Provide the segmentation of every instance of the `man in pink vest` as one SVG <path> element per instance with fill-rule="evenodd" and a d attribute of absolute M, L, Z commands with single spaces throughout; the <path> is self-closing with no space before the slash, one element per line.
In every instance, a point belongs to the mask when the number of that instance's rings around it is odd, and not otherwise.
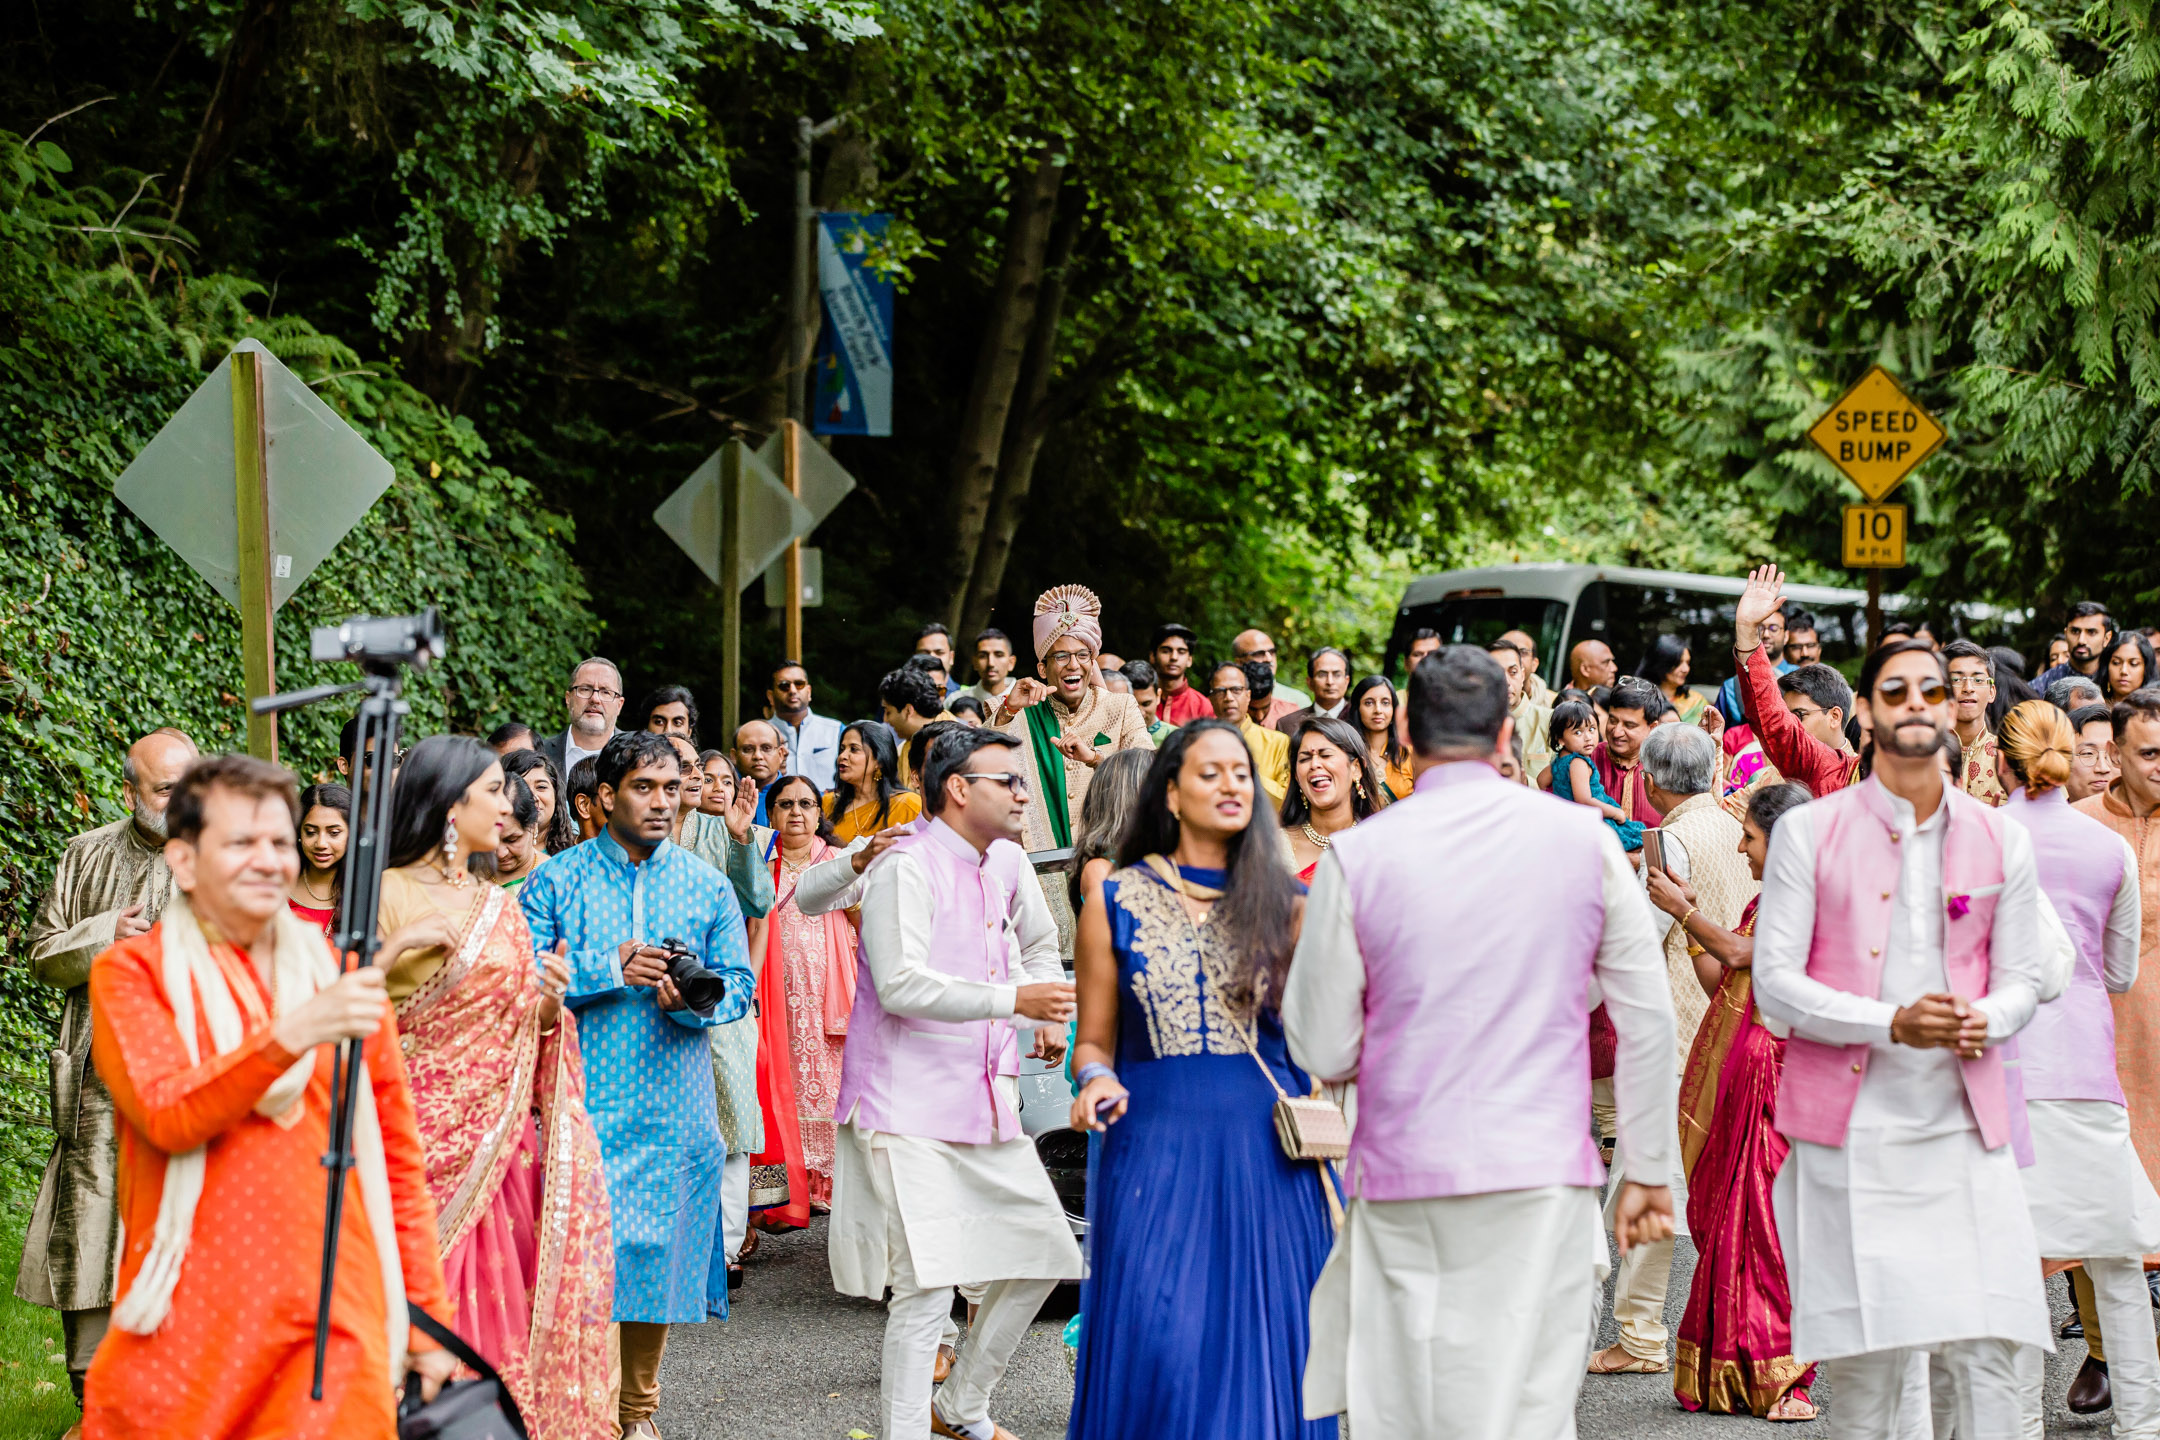
<path fill-rule="evenodd" d="M 1618 1036 L 1614 1080 L 1621 1168 L 1627 1176 L 1664 1177 L 1675 1169 L 1677 1101 L 1672 997 L 1651 911 L 1612 830 L 1593 812 L 1502 779 L 1496 761 L 1511 748 L 1507 679 L 1484 651 L 1455 645 L 1421 661 L 1411 678 L 1407 725 L 1416 753 L 1414 794 L 1343 833 L 1319 862 L 1282 1009 L 1293 1057 L 1318 1079 L 1357 1082 L 1358 1115 L 1344 1172 L 1349 1204 L 1335 1250 L 1315 1289 L 1303 1408 L 1309 1418 L 1347 1412 L 1353 1434 L 1441 1440 L 1556 1440 L 1571 1437 L 1606 1254 L 1597 1199 L 1605 1174 L 1591 1126 L 1588 1016 L 1600 990 Z M 1627 1182 L 1616 1199 L 1615 1229 L 1622 1252 L 1672 1236 L 1671 1189 Z M 1491 924 L 1491 896 L 1521 896 L 1510 925 Z"/>
<path fill-rule="evenodd" d="M 1031 1321 L 1058 1281 L 1081 1276 L 1080 1257 L 1057 1196 L 1018 1118 L 1016 1016 L 1057 1027 L 1037 1043 L 1036 1053 L 1062 1052 L 1062 1027 L 1074 1012 L 1074 988 L 1064 980 L 1054 923 L 1043 905 L 1015 905 L 1029 862 L 1018 845 L 1029 795 L 1016 739 L 990 729 L 962 729 L 940 737 L 928 753 L 922 778 L 931 823 L 894 843 L 863 874 L 862 940 L 840 1090 L 829 1258 L 837 1290 L 874 1301 L 891 1288 L 882 1358 L 880 1435 L 895 1440 L 934 1435 L 1011 1440 L 989 1417 L 990 1394 Z M 986 1284 L 988 1289 L 964 1347 L 932 1400 L 937 1351 L 956 1285 Z"/>
<path fill-rule="evenodd" d="M 1835 1386 L 1829 1419 L 1836 1436 L 1890 1438 L 1925 1420 L 1904 1388 L 1913 1356 L 1928 1351 L 1949 1384 L 1959 1440 L 2013 1440 L 2022 1433 L 2016 1357 L 2020 1345 L 2053 1349 L 2035 1234 L 2011 1144 L 2014 1118 L 2000 1046 L 2033 1018 L 2040 979 L 2037 879 L 2028 833 L 1946 782 L 1938 754 L 1951 721 L 1942 659 L 1923 641 L 1886 644 L 1868 657 L 1856 689 L 1874 724 L 1871 778 L 1786 815 L 1774 835 L 1766 864 L 1754 955 L 1754 995 L 1768 1023 L 1791 1029 L 1775 1121 L 1793 1146 L 1774 1188 L 1776 1217 L 1793 1289 L 1793 1353 L 1825 1363 Z"/>

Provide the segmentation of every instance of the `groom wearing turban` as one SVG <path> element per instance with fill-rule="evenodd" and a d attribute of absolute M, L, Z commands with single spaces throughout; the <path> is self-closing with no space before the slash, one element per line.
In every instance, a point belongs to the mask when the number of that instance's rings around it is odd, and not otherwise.
<path fill-rule="evenodd" d="M 1145 715 L 1131 696 L 1105 689 L 1095 660 L 1102 644 L 1101 601 L 1083 586 L 1060 586 L 1045 592 L 1035 603 L 1032 630 L 1039 679 L 1022 678 L 1011 688 L 988 722 L 1019 740 L 1030 787 L 1024 842 L 1030 852 L 1069 847 L 1093 768 L 1105 754 L 1121 749 L 1153 749 Z"/>

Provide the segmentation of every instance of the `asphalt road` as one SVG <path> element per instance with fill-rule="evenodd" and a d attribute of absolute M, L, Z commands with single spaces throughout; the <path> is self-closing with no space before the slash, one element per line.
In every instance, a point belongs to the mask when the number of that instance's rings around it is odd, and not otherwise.
<path fill-rule="evenodd" d="M 659 1425 L 665 1440 L 844 1440 L 852 1434 L 876 1436 L 879 1348 L 885 1315 L 880 1306 L 836 1296 L 831 1287 L 821 1218 L 805 1233 L 764 1239 L 728 1322 L 675 1328 L 664 1363 Z M 1790 1438 L 1824 1434 L 1824 1424 L 1773 1426 L 1755 1419 L 1687 1414 L 1676 1406 L 1667 1376 L 1587 1376 L 1578 1409 L 1579 1432 L 1587 1440 L 1661 1440 L 1665 1437 L 1736 1437 L 1773 1431 Z M 1059 1336 L 1073 1300 L 1061 1293 L 1029 1331 L 998 1394 L 997 1419 L 1023 1440 L 1055 1440 L 1064 1433 L 1071 1389 Z M 2099 1436 L 2109 1433 L 2108 1415 L 2073 1417 L 2061 1405 L 2062 1394 L 2083 1357 L 2082 1341 L 2069 1340 L 2049 1363 L 2048 1436 Z M 1676 1332 L 1695 1256 L 1685 1240 L 1680 1242 L 1668 1302 L 1668 1327 Z M 2058 1321 L 2070 1312 L 2066 1290 L 2060 1276 L 2049 1285 Z M 1819 1406 L 1835 1404 L 1827 1383 L 1814 1388 Z M 1600 1345 L 1614 1339 L 1609 1317 L 1601 1329 Z"/>

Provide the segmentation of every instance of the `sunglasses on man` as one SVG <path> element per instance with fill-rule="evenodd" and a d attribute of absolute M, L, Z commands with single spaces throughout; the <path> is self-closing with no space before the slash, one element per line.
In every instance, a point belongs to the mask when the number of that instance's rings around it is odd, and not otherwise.
<path fill-rule="evenodd" d="M 1914 683 L 1900 676 L 1878 681 L 1875 693 L 1881 701 L 1892 706 L 1905 705 L 1917 682 L 1918 694 L 1923 703 L 1931 706 L 1943 704 L 1948 696 L 1948 690 L 1941 678 L 1929 677 Z"/>

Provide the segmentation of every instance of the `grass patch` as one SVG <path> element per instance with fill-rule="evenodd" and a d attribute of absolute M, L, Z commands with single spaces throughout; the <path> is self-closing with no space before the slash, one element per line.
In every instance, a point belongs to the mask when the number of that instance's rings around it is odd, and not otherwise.
<path fill-rule="evenodd" d="M 40 1144 L 50 1144 L 50 1132 L 17 1125 L 0 1126 L 0 1187 L 5 1193 L 5 1207 L 0 1209 L 0 1440 L 56 1440 L 80 1418 L 67 1379 L 59 1313 L 17 1300 L 13 1294 L 25 1234 L 35 1197 L 37 1174 L 28 1168 L 29 1152 L 36 1148 L 39 1163 L 44 1157 Z"/>

